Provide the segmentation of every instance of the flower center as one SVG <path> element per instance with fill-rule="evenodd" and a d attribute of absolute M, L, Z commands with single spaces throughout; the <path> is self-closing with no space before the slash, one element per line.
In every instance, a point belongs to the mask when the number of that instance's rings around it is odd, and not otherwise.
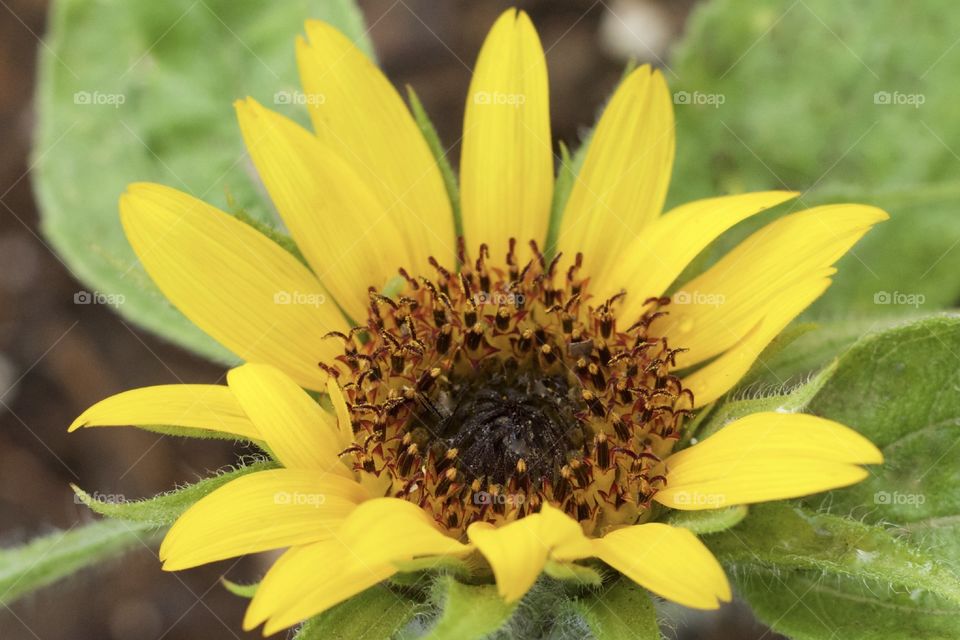
<path fill-rule="evenodd" d="M 469 260 L 461 240 L 458 272 L 431 260 L 437 277 L 414 279 L 401 269 L 406 288 L 391 299 L 371 289 L 368 322 L 349 334 L 330 334 L 344 341 L 345 351 L 336 364 L 320 364 L 338 379 L 347 399 L 356 441 L 345 452 L 372 490 L 416 502 L 456 535 L 474 521 L 505 522 L 536 511 L 545 500 L 581 521 L 588 529 L 641 520 L 648 516 L 651 498 L 664 483 L 660 460 L 671 451 L 694 398 L 669 371 L 677 352 L 663 338 L 649 335 L 650 325 L 670 299 L 650 298 L 644 313 L 622 329 L 616 313 L 623 293 L 608 300 L 592 300 L 581 272 L 582 255 L 560 273 L 560 256 L 548 262 L 531 241 L 534 260 L 519 266 L 513 240 L 504 269 L 488 266 L 488 249 L 482 244 L 476 261 Z"/>

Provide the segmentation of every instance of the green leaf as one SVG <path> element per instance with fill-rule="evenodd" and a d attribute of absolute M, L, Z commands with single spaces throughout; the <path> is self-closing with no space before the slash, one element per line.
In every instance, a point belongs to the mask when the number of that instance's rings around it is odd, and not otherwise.
<path fill-rule="evenodd" d="M 75 485 L 71 485 L 79 501 L 86 505 L 98 514 L 112 518 L 147 524 L 158 527 L 172 524 L 187 509 L 203 497 L 232 480 L 254 472 L 275 468 L 276 464 L 272 462 L 257 462 L 252 464 L 223 472 L 184 487 L 143 500 L 127 501 L 120 496 L 103 496 L 99 493 L 89 494 Z"/>
<path fill-rule="evenodd" d="M 705 431 L 738 415 L 773 408 L 763 402 L 792 402 L 807 412 L 833 419 L 860 431 L 884 451 L 885 464 L 871 467 L 869 478 L 851 487 L 806 498 L 806 508 L 795 510 L 784 504 L 758 505 L 738 528 L 704 539 L 732 569 L 740 591 L 762 617 L 781 632 L 796 638 L 911 638 L 921 640 L 959 637 L 960 633 L 960 450 L 955 447 L 960 435 L 960 316 L 949 314 L 921 319 L 864 337 L 838 358 L 834 365 L 796 392 L 804 396 L 793 402 L 790 396 L 732 402 L 713 411 Z"/>
<path fill-rule="evenodd" d="M 506 603 L 499 595 L 494 585 L 467 585 L 459 582 L 451 577 L 441 577 L 435 582 L 433 599 L 437 602 L 441 610 L 440 616 L 424 638 L 431 640 L 475 640 L 493 633 L 505 625 L 513 614 L 516 605 Z"/>
<path fill-rule="evenodd" d="M 571 603 L 574 611 L 586 621 L 590 631 L 597 640 L 659 640 L 661 636 L 657 622 L 655 609 L 648 592 L 627 579 L 620 579 L 604 592 L 585 596 Z"/>
<path fill-rule="evenodd" d="M 821 322 L 816 324 L 816 328 L 804 332 L 775 352 L 761 354 L 760 361 L 748 375 L 741 381 L 740 386 L 748 386 L 752 384 L 779 385 L 795 383 L 811 373 L 819 370 L 863 337 L 875 334 L 906 323 L 916 321 L 931 314 L 901 314 L 887 318 L 864 318 Z"/>
<path fill-rule="evenodd" d="M 910 638 L 926 640 L 956 637 L 960 630 L 960 578 L 935 554 L 919 549 L 880 526 L 870 525 L 848 518 L 816 512 L 783 503 L 756 505 L 741 526 L 703 540 L 734 575 L 741 594 L 754 606 L 760 617 L 779 631 L 795 638 L 825 639 L 830 638 Z M 856 616 L 844 615 L 851 609 L 859 610 Z M 929 613 L 930 620 L 916 621 Z"/>
<path fill-rule="evenodd" d="M 161 295 L 136 260 L 121 230 L 116 200 L 131 181 L 155 181 L 181 189 L 226 210 L 242 209 L 262 224 L 273 225 L 273 211 L 253 179 L 231 102 L 248 94 L 305 122 L 295 69 L 294 43 L 306 18 L 319 18 L 334 24 L 370 52 L 362 18 L 352 0 L 295 0 L 279 3 L 238 0 L 127 2 L 123 0 L 58 0 L 52 5 L 44 47 L 40 48 L 40 74 L 37 91 L 38 121 L 32 171 L 45 234 L 71 272 L 93 293 L 112 296 L 122 316 L 184 347 L 226 364 L 236 359 L 183 317 Z"/>
<path fill-rule="evenodd" d="M 877 585 L 843 579 L 805 574 L 767 574 L 752 572 L 738 579 L 739 594 L 747 599 L 761 619 L 773 624 L 777 630 L 794 640 L 951 640 L 958 637 L 957 609 L 944 606 L 925 594 L 896 593 Z"/>
<path fill-rule="evenodd" d="M 391 638 L 407 624 L 415 613 L 416 603 L 382 585 L 377 585 L 353 597 L 306 622 L 295 635 L 295 640 L 353 640 L 357 638 Z"/>
<path fill-rule="evenodd" d="M 159 531 L 149 523 L 130 523 L 114 521 L 99 521 L 84 525 L 78 525 L 66 531 L 45 535 L 19 547 L 0 549 L 0 605 L 6 606 L 23 596 L 86 568 L 98 565 L 142 544 L 149 546 L 157 539 Z"/>
<path fill-rule="evenodd" d="M 704 541 L 721 561 L 737 570 L 743 567 L 748 570 L 758 567 L 773 572 L 810 571 L 825 577 L 836 576 L 885 584 L 901 591 L 925 590 L 955 604 L 960 604 L 960 581 L 955 573 L 933 556 L 898 538 L 883 528 L 835 515 L 815 512 L 783 502 L 754 505 L 750 516 L 737 527 L 716 535 L 705 537 Z"/>
<path fill-rule="evenodd" d="M 933 550 L 960 574 L 960 450 L 955 445 L 960 435 L 960 317 L 952 315 L 926 319 L 866 338 L 840 358 L 834 377 L 810 404 L 810 411 L 852 426 L 870 438 L 884 452 L 885 464 L 872 472 L 868 479 L 852 487 L 808 500 L 812 505 L 875 523 L 892 522 L 899 526 L 902 534 Z"/>
<path fill-rule="evenodd" d="M 409 102 L 414 118 L 434 157 L 441 173 L 447 194 L 450 201 L 454 217 L 455 230 L 458 237 L 463 236 L 463 226 L 457 177 L 450 163 L 448 156 L 449 150 L 444 147 L 434 126 L 414 89 L 408 85 L 407 89 Z"/>
<path fill-rule="evenodd" d="M 697 5 L 672 64 L 679 150 L 669 201 L 674 204 L 719 193 L 787 187 L 804 191 L 794 209 L 832 202 L 860 202 L 877 205 L 891 212 L 892 219 L 876 228 L 841 262 L 835 284 L 813 308 L 812 317 L 884 316 L 915 309 L 936 311 L 960 300 L 960 283 L 950 253 L 960 232 L 960 189 L 955 180 L 960 124 L 955 115 L 954 79 L 960 74 L 960 57 L 953 54 L 960 17 L 950 0 L 905 4 L 896 0 L 877 0 L 866 6 L 829 0 L 760 0 L 751 3 L 723 0 Z M 715 256 L 761 222 L 760 218 L 716 246 Z M 903 36 L 907 33 L 923 33 L 922 42 Z"/>

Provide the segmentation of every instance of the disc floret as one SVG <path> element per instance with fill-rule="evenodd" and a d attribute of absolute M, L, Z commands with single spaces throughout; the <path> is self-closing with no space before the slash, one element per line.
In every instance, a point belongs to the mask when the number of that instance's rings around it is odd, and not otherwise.
<path fill-rule="evenodd" d="M 640 522 L 648 516 L 652 496 L 665 484 L 661 460 L 670 452 L 693 405 L 693 396 L 670 371 L 679 349 L 670 348 L 665 338 L 648 335 L 651 322 L 662 314 L 670 298 L 647 299 L 643 314 L 630 327 L 618 328 L 615 310 L 625 292 L 599 302 L 591 299 L 588 280 L 580 277 L 582 255 L 561 271 L 561 255 L 549 261 L 531 241 L 532 260 L 519 267 L 515 241 L 511 241 L 505 268 L 490 266 L 487 246 L 481 245 L 476 260 L 469 259 L 462 241 L 459 246 L 459 270 L 448 269 L 431 257 L 436 278 L 412 278 L 401 268 L 406 287 L 393 299 L 371 289 L 368 322 L 348 334 L 330 334 L 344 342 L 344 351 L 335 366 L 321 365 L 338 379 L 347 400 L 356 442 L 342 453 L 378 492 L 418 503 L 454 535 L 461 535 L 472 522 L 504 523 L 537 511 L 545 500 L 577 519 L 589 531 L 614 524 Z"/>

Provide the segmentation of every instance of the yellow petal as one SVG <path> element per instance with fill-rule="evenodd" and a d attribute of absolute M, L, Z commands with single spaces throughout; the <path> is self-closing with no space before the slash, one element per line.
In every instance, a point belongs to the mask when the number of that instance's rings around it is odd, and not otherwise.
<path fill-rule="evenodd" d="M 333 301 L 326 299 L 315 277 L 290 254 L 251 227 L 189 195 L 159 185 L 134 184 L 120 200 L 121 218 L 127 237 L 143 266 L 167 298 L 197 325 L 243 359 L 275 364 L 302 386 L 322 391 L 327 377 L 316 365 L 337 355 L 340 345 L 323 337 L 331 330 L 347 331 L 347 325 Z"/>
<path fill-rule="evenodd" d="M 668 87 L 661 73 L 645 65 L 634 71 L 620 84 L 603 113 L 589 145 L 582 169 L 577 177 L 564 211 L 558 243 L 560 250 L 570 259 L 580 250 L 585 254 L 584 267 L 595 281 L 604 279 L 608 269 L 634 239 L 660 215 L 670 179 L 675 149 L 673 110 Z"/>
<path fill-rule="evenodd" d="M 308 469 L 331 472 L 349 479 L 354 476 L 340 460 L 339 453 L 343 450 L 334 418 L 327 413 L 300 387 L 274 366 L 260 364 L 246 364 L 228 372 L 228 384 L 246 413 L 257 427 L 267 445 L 284 467 L 292 469 Z"/>
<path fill-rule="evenodd" d="M 509 603 L 521 599 L 539 576 L 548 558 L 555 555 L 557 560 L 573 560 L 591 555 L 591 549 L 578 524 L 560 511 L 546 505 L 542 511 L 497 528 L 487 523 L 473 523 L 468 529 L 468 536 L 488 561 L 494 573 L 500 595 Z"/>
<path fill-rule="evenodd" d="M 247 630 L 270 618 L 264 630 L 269 634 L 317 614 L 358 592 L 396 573 L 394 562 L 405 561 L 421 556 L 461 555 L 472 549 L 441 533 L 426 512 L 410 502 L 392 498 L 380 498 L 364 502 L 353 511 L 330 540 L 288 552 L 268 573 L 250 606 L 244 623 Z"/>
<path fill-rule="evenodd" d="M 547 560 L 549 549 L 545 541 L 541 539 L 541 529 L 539 520 L 536 515 L 531 515 L 506 525 L 496 528 L 488 523 L 473 523 L 468 529 L 469 538 L 487 559 L 493 570 L 500 595 L 508 602 L 514 602 L 523 597 L 539 576 Z"/>
<path fill-rule="evenodd" d="M 548 78 L 544 54 L 535 28 L 525 12 L 509 9 L 495 22 L 479 54 L 467 96 L 460 170 L 463 222 L 468 249 L 474 253 L 482 242 L 488 244 L 494 263 L 504 265 L 510 237 L 518 241 L 518 260 L 522 266 L 529 258 L 528 240 L 536 240 L 541 246 L 545 238 L 553 189 L 553 162 L 549 112 Z"/>
<path fill-rule="evenodd" d="M 669 457 L 666 461 L 667 487 L 655 494 L 655 500 L 676 509 L 697 510 L 797 497 L 852 484 L 866 477 L 869 473 L 858 465 L 883 463 L 882 453 L 862 435 L 838 423 L 811 415 L 765 412 L 747 416 L 726 426 L 702 442 Z"/>
<path fill-rule="evenodd" d="M 720 604 L 731 600 L 731 590 L 723 569 L 707 548 L 690 531 L 660 523 L 649 523 L 623 528 L 612 532 L 594 542 L 597 557 L 643 587 L 667 599 L 685 606 L 700 609 L 717 609 Z"/>
<path fill-rule="evenodd" d="M 347 515 L 368 495 L 357 483 L 336 475 L 318 471 L 278 469 L 253 473 L 231 481 L 195 503 L 171 527 L 159 549 L 165 570 L 180 570 L 219 560 L 282 547 L 308 543 L 329 538 Z"/>
<path fill-rule="evenodd" d="M 768 304 L 765 315 L 739 342 L 713 361 L 682 379 L 684 386 L 694 394 L 694 407 L 701 407 L 714 401 L 735 386 L 749 370 L 765 348 L 788 324 L 827 289 L 831 281 L 822 275 L 800 283 L 782 292 Z"/>
<path fill-rule="evenodd" d="M 288 549 L 272 566 L 259 586 L 247 610 L 243 625 L 248 632 L 266 621 L 263 635 L 268 636 L 320 613 L 350 598 L 396 573 L 396 569 L 390 564 L 374 565 L 360 562 L 352 563 L 348 542 L 340 538 L 331 539 Z"/>
<path fill-rule="evenodd" d="M 702 361 L 724 351 L 742 339 L 758 320 L 779 304 L 782 292 L 802 281 L 816 279 L 848 251 L 872 226 L 888 217 L 882 210 L 869 206 L 848 204 L 818 207 L 786 216 L 760 229 L 704 273 L 679 288 L 673 299 L 683 304 L 670 304 L 668 315 L 654 323 L 650 330 L 656 335 L 667 335 L 673 346 L 690 349 L 677 358 L 677 367 L 685 367 Z"/>
<path fill-rule="evenodd" d="M 365 502 L 357 508 L 343 524 L 338 533 L 339 538 L 349 541 L 351 554 L 367 563 L 375 564 L 405 560 L 428 555 L 460 555 L 472 549 L 441 532 L 428 514 L 418 506 L 408 501 L 394 498 L 376 498 Z"/>
<path fill-rule="evenodd" d="M 601 301 L 625 289 L 627 293 L 621 315 L 629 324 L 635 321 L 644 310 L 644 301 L 652 297 L 661 296 L 695 257 L 720 235 L 741 221 L 797 196 L 796 192 L 768 191 L 702 199 L 679 206 L 653 221 L 640 235 L 626 246 L 605 276 L 591 280 L 591 289 Z"/>
<path fill-rule="evenodd" d="M 242 439 L 259 440 L 263 437 L 241 408 L 235 397 L 226 386 L 197 384 L 170 384 L 129 390 L 102 400 L 83 412 L 70 426 L 68 432 L 83 427 L 135 425 L 170 425 L 189 428 L 204 429 L 235 435 Z"/>
<path fill-rule="evenodd" d="M 335 378 L 330 377 L 327 384 L 327 393 L 336 414 L 338 437 L 342 448 L 346 448 L 353 442 L 354 434 L 352 422 L 347 404 L 343 392 Z"/>
<path fill-rule="evenodd" d="M 382 204 L 351 166 L 311 134 L 292 121 L 263 107 L 251 98 L 235 104 L 247 149 L 271 197 L 293 238 L 324 287 L 353 319 L 365 321 L 369 301 L 367 290 L 370 285 L 381 291 L 387 281 L 397 276 L 397 268 L 411 265 L 415 256 L 405 243 L 406 239 L 395 215 L 389 215 Z"/>
<path fill-rule="evenodd" d="M 434 254 L 441 263 L 448 263 L 455 255 L 455 243 L 452 211 L 439 169 L 411 114 L 388 79 L 349 39 L 330 25 L 317 21 L 308 21 L 305 26 L 310 44 L 298 38 L 297 58 L 309 112 L 317 137 L 346 161 L 377 196 L 388 215 L 394 218 L 404 230 L 405 243 L 416 249 L 417 263 L 406 266 L 416 272 L 428 269 L 427 257 Z M 383 241 L 388 243 L 396 240 L 382 236 Z"/>

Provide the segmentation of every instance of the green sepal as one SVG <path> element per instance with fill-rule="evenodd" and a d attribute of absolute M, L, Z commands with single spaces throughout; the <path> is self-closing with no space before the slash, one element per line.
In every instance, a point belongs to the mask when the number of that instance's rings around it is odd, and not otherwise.
<path fill-rule="evenodd" d="M 66 531 L 45 535 L 18 547 L 0 549 L 0 605 L 7 606 L 23 596 L 87 568 L 98 566 L 130 550 L 143 546 L 150 547 L 158 540 L 162 530 L 149 523 L 135 523 L 115 521 L 97 521 L 91 523 L 78 525 Z"/>
<path fill-rule="evenodd" d="M 261 584 L 259 582 L 247 584 L 242 584 L 234 582 L 225 578 L 221 578 L 221 583 L 225 589 L 234 595 L 247 599 L 252 599 Z"/>
<path fill-rule="evenodd" d="M 440 610 L 440 614 L 425 636 L 425 640 L 478 640 L 499 630 L 509 621 L 518 605 L 505 603 L 494 585 L 470 585 L 464 584 L 449 576 L 441 576 L 434 583 L 432 589 L 432 600 Z"/>
<path fill-rule="evenodd" d="M 98 514 L 111 518 L 151 525 L 157 527 L 170 525 L 191 506 L 199 500 L 234 479 L 256 472 L 277 468 L 276 463 L 268 461 L 259 461 L 251 464 L 223 471 L 219 474 L 162 494 L 146 499 L 130 501 L 118 500 L 99 500 L 96 494 L 91 495 L 75 485 L 71 485 L 79 501 Z"/>
<path fill-rule="evenodd" d="M 665 524 L 686 529 L 698 535 L 704 535 L 718 533 L 734 527 L 747 517 L 749 510 L 746 505 L 739 505 L 725 508 L 691 511 L 671 510 L 665 520 Z"/>
<path fill-rule="evenodd" d="M 401 587 L 420 589 L 431 584 L 435 577 L 440 575 L 449 576 L 459 579 L 466 580 L 475 575 L 476 566 L 469 556 L 465 558 L 459 558 L 449 556 L 419 558 L 407 561 L 394 562 L 395 566 L 399 572 L 390 577 L 390 582 Z"/>
<path fill-rule="evenodd" d="M 449 149 L 445 149 L 434 126 L 414 89 L 408 85 L 407 90 L 409 102 L 414 119 L 423 135 L 440 171 L 453 213 L 456 237 L 463 237 L 463 225 L 460 200 L 460 195 L 457 176 L 452 167 L 448 158 Z"/>
<path fill-rule="evenodd" d="M 569 606 L 585 623 L 595 640 L 660 640 L 661 636 L 654 605 L 648 592 L 628 579 L 620 578 L 603 591 L 584 595 L 569 602 Z"/>
<path fill-rule="evenodd" d="M 544 568 L 544 573 L 555 580 L 576 588 L 598 588 L 603 584 L 605 571 L 597 568 L 571 562 L 560 562 L 552 560 L 548 560 Z"/>
<path fill-rule="evenodd" d="M 293 640 L 354 640 L 358 638 L 391 638 L 398 634 L 410 621 L 417 612 L 418 603 L 384 585 L 377 585 L 359 594 L 352 597 L 304 623 L 296 632 Z"/>

